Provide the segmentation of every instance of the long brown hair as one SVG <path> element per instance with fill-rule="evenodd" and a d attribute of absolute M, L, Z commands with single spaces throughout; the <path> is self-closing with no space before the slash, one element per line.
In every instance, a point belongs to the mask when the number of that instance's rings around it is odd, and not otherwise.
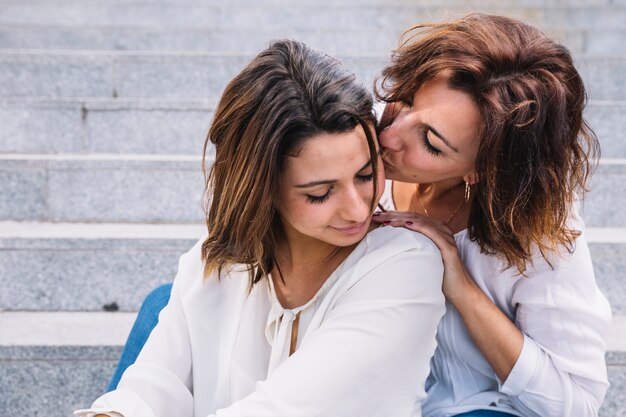
<path fill-rule="evenodd" d="M 215 144 L 215 160 L 206 179 L 205 209 L 208 235 L 202 246 L 202 256 L 205 262 L 205 277 L 217 270 L 219 276 L 224 266 L 243 264 L 250 273 L 250 287 L 269 273 L 274 265 L 275 249 L 282 230 L 277 213 L 279 178 L 286 156 L 296 154 L 305 141 L 321 133 L 339 133 L 352 131 L 358 125 L 362 126 L 367 139 L 375 176 L 377 169 L 377 155 L 375 139 L 370 129 L 376 122 L 373 112 L 371 95 L 339 61 L 296 41 L 282 40 L 273 43 L 253 59 L 227 86 L 218 105 L 204 147 L 205 160 L 209 143 Z M 374 179 L 374 197 L 376 194 L 376 179 Z"/>
<path fill-rule="evenodd" d="M 515 266 L 523 274 L 532 258 L 532 249 L 535 245 L 549 263 L 548 253 L 564 247 L 571 251 L 579 232 L 567 227 L 573 201 L 585 191 L 588 177 L 599 154 L 598 140 L 583 118 L 586 94 L 582 80 L 566 47 L 550 39 L 537 28 L 514 19 L 501 16 L 472 14 L 455 21 L 418 25 L 403 33 L 400 46 L 394 51 L 391 64 L 384 69 L 375 94 L 385 102 L 410 102 L 414 94 L 423 83 L 443 73 L 449 74 L 449 87 L 468 93 L 477 104 L 481 114 L 480 143 L 475 166 L 480 181 L 473 187 L 473 199 L 468 227 L 470 238 L 479 243 L 483 252 L 502 256 L 508 267 Z"/>

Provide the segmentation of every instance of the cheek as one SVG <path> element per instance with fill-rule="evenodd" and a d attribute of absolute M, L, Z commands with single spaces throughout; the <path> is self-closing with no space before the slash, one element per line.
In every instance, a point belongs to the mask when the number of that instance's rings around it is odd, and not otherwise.
<path fill-rule="evenodd" d="M 324 224 L 327 222 L 328 203 L 316 204 L 312 204 L 306 201 L 303 197 L 302 199 L 295 199 L 282 206 L 284 209 L 281 213 L 284 219 L 290 223 L 292 227 L 300 231 L 304 232 Z"/>
<path fill-rule="evenodd" d="M 414 144 L 410 147 L 407 147 L 407 150 L 404 155 L 403 160 L 404 165 L 408 168 L 413 169 L 423 169 L 428 167 L 432 165 L 432 160 L 434 157 L 428 153 L 425 149 L 420 148 L 418 144 Z"/>
<path fill-rule="evenodd" d="M 384 166 L 382 160 L 379 160 L 378 167 L 379 168 L 377 174 L 377 192 L 376 201 L 378 202 L 382 195 L 385 187 L 385 173 Z"/>

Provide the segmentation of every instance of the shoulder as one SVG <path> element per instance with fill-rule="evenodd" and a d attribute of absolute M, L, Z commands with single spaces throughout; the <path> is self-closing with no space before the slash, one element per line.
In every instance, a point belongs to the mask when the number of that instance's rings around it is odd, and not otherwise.
<path fill-rule="evenodd" d="M 440 251 L 432 241 L 421 233 L 415 232 L 404 228 L 394 227 L 379 227 L 369 232 L 366 237 L 367 247 L 367 252 L 383 252 L 393 256 L 403 252 L 411 251 L 414 252 L 421 252 L 435 255 L 440 258 Z"/>
<path fill-rule="evenodd" d="M 223 287 L 226 285 L 219 285 L 222 283 L 226 284 L 233 280 L 237 280 L 242 276 L 247 276 L 247 274 L 242 274 L 238 265 L 233 266 L 224 270 L 218 275 L 217 271 L 212 272 L 209 276 L 205 276 L 204 268 L 205 264 L 202 253 L 202 247 L 207 235 L 204 235 L 196 242 L 192 248 L 180 256 L 178 264 L 178 270 L 174 282 L 174 286 L 177 286 L 181 292 L 185 292 L 192 288 L 196 288 L 201 284 L 205 286 L 213 287 L 218 286 Z"/>
<path fill-rule="evenodd" d="M 380 227 L 370 232 L 366 237 L 364 244 L 357 255 L 358 259 L 358 270 L 364 274 L 375 271 L 387 281 L 391 278 L 398 280 L 403 276 L 412 276 L 417 272 L 426 275 L 436 277 L 440 280 L 443 275 L 443 263 L 440 252 L 433 242 L 422 234 L 402 228 L 388 227 Z"/>
<path fill-rule="evenodd" d="M 443 263 L 439 250 L 429 239 L 422 235 L 404 228 L 381 227 L 370 232 L 357 250 L 355 250 L 353 268 L 349 268 L 342 280 L 348 294 L 343 297 L 344 301 L 364 297 L 368 299 L 408 299 L 439 303 L 443 304 L 443 296 L 441 290 L 443 275 Z"/>
<path fill-rule="evenodd" d="M 194 245 L 192 248 L 180 256 L 178 264 L 178 271 L 174 283 L 181 288 L 190 286 L 192 282 L 203 277 L 204 273 L 204 262 L 202 258 L 202 246 L 206 236 L 202 236 Z"/>

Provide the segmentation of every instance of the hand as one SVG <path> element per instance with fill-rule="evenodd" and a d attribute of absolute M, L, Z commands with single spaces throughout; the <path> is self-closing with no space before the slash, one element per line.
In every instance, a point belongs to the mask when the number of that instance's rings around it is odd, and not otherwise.
<path fill-rule="evenodd" d="M 439 249 L 441 253 L 444 266 L 444 273 L 442 290 L 448 301 L 454 304 L 457 299 L 468 293 L 468 290 L 472 290 L 477 288 L 470 276 L 461 259 L 453 233 L 443 221 L 436 219 L 423 216 L 413 212 L 389 211 L 372 216 L 375 222 L 390 226 L 399 227 L 403 227 L 413 231 L 421 233 L 433 241 Z"/>

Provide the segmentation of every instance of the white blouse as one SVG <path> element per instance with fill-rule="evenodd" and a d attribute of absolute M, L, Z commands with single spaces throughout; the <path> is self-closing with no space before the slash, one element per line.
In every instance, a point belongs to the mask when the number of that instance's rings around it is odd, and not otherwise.
<path fill-rule="evenodd" d="M 422 414 L 429 417 L 443 417 L 478 409 L 496 410 L 527 417 L 591 417 L 596 415 L 608 388 L 607 371 L 605 361 L 605 338 L 611 319 L 610 305 L 597 286 L 587 244 L 583 233 L 576 241 L 574 253 L 551 258 L 553 270 L 538 253 L 523 278 L 514 268 L 503 270 L 505 265 L 498 257 L 482 253 L 478 244 L 470 240 L 466 229 L 454 235 L 461 258 L 475 282 L 494 303 L 524 334 L 524 343 L 520 356 L 505 382 L 500 382 L 488 363 L 472 341 L 460 315 L 453 305 L 447 303 L 446 312 L 439 325 L 437 336 L 438 345 L 431 364 L 432 370 L 426 385 L 428 397 L 423 403 Z M 381 203 L 386 209 L 394 210 L 391 181 L 387 181 Z M 575 213 L 572 226 L 584 232 L 584 223 Z"/>
<path fill-rule="evenodd" d="M 386 227 L 371 231 L 328 279 L 316 295 L 305 305 L 291 310 L 282 308 L 268 279 L 261 281 L 248 293 L 248 272 L 233 269 L 219 279 L 215 275 L 203 281 L 203 264 L 201 260 L 201 241 L 181 257 L 170 300 L 137 360 L 124 374 L 117 389 L 98 398 L 89 410 L 75 412 L 84 417 L 99 413 L 128 417 L 207 417 L 301 417 L 420 416 L 420 401 L 425 398 L 424 384 L 429 371 L 429 361 L 435 349 L 435 336 L 437 325 L 446 307 L 441 290 L 443 267 L 440 253 L 431 241 L 423 236 L 406 230 Z M 296 352 L 289 356 L 293 320 L 300 313 Z"/>

